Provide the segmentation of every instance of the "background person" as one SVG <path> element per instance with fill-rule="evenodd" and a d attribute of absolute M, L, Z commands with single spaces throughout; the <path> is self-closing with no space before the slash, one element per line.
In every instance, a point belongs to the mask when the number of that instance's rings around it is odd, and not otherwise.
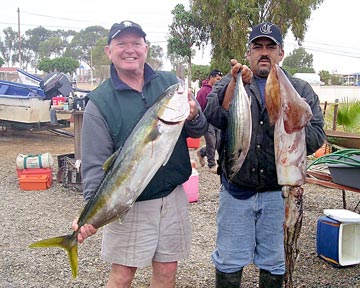
<path fill-rule="evenodd" d="M 247 67 L 233 59 L 231 73 L 218 82 L 219 86 L 218 92 L 210 96 L 205 113 L 209 122 L 222 130 L 222 139 L 220 147 L 221 179 L 219 206 L 217 216 L 217 226 L 218 230 L 215 250 L 212 254 L 212 260 L 216 269 L 216 287 L 222 287 L 231 288 L 240 286 L 243 267 L 253 262 L 260 269 L 259 288 L 272 287 L 282 287 L 285 270 L 284 250 L 283 241 L 284 204 L 277 178 L 274 151 L 274 126 L 270 125 L 269 118 L 264 101 L 264 90 L 271 67 L 275 64 L 279 64 L 284 57 L 283 42 L 282 34 L 277 26 L 271 23 L 262 23 L 254 27 L 250 35 L 246 54 L 253 76 L 250 83 L 244 79 L 246 92 L 251 99 L 252 127 L 251 146 L 246 158 L 240 170 L 230 183 L 227 177 L 226 172 L 229 167 L 225 167 L 224 152 L 228 111 L 233 94 L 238 72 L 242 69 L 243 79 Z M 313 153 L 324 143 L 325 135 L 323 129 L 324 121 L 318 97 L 308 83 L 302 80 L 293 78 L 285 72 L 290 81 L 299 94 L 311 107 L 313 114 L 313 118 L 306 127 L 306 147 L 308 155 Z"/>
<path fill-rule="evenodd" d="M 213 126 L 214 125 L 209 124 L 208 130 L 204 136 L 206 145 L 202 147 L 197 151 L 197 155 L 199 159 L 200 166 L 205 166 L 205 161 L 204 157 L 207 157 L 207 164 L 210 172 L 215 173 L 217 172 L 216 155 L 216 151 L 218 147 L 220 140 L 220 130 Z M 206 79 L 202 82 L 202 86 L 198 92 L 196 98 L 199 103 L 201 107 L 202 111 L 204 111 L 207 103 L 207 95 L 211 92 L 212 88 L 217 81 L 221 80 L 223 74 L 220 70 L 214 69 L 209 74 L 208 79 Z"/>
<path fill-rule="evenodd" d="M 207 120 L 193 97 L 189 97 L 190 113 L 173 153 L 165 166 L 161 167 L 122 222 L 114 221 L 104 227 L 101 256 L 104 261 L 112 263 L 107 287 L 130 287 L 137 268 L 152 265 L 153 272 L 150 287 L 175 287 L 176 274 L 178 261 L 187 257 L 190 253 L 191 231 L 187 198 L 181 184 L 188 179 L 192 171 L 186 137 L 200 138 L 207 130 Z M 169 72 L 155 72 L 146 62 L 148 47 L 145 40 L 146 34 L 139 25 L 131 21 L 124 21 L 112 25 L 108 38 L 108 44 L 105 48 L 105 52 L 112 63 L 110 67 L 110 78 L 88 94 L 89 101 L 85 108 L 82 131 L 82 163 L 83 191 L 85 200 L 89 200 L 96 190 L 104 174 L 102 166 L 106 159 L 121 147 L 140 118 L 169 86 L 178 82 L 176 75 Z M 86 224 L 82 226 L 78 235 L 79 244 L 97 231 L 93 226 Z M 73 221 L 73 229 L 78 230 L 77 220 Z"/>

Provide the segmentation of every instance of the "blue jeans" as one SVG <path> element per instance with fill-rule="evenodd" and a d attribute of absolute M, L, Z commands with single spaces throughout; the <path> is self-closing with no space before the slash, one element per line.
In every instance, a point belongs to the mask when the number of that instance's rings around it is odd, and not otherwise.
<path fill-rule="evenodd" d="M 277 275 L 281 275 L 285 273 L 285 268 L 284 247 L 283 243 L 284 235 L 283 231 L 284 213 L 284 202 L 280 191 L 263 192 L 258 193 L 246 200 L 240 200 L 233 197 L 222 184 L 220 191 L 219 208 L 217 214 L 217 226 L 218 230 L 216 248 L 211 257 L 216 268 L 222 272 L 227 273 L 232 273 L 238 271 L 247 265 L 253 262 L 256 266 Z"/>

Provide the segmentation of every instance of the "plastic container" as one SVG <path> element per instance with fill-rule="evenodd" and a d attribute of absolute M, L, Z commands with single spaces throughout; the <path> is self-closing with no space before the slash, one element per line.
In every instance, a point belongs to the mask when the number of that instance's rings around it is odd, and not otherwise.
<path fill-rule="evenodd" d="M 322 216 L 318 218 L 317 225 L 317 252 L 318 256 L 336 267 L 348 266 L 358 264 L 360 263 L 360 222 L 344 222 L 338 221 L 327 216 Z"/>
<path fill-rule="evenodd" d="M 34 168 L 30 169 L 16 169 L 16 171 L 19 179 L 22 175 L 44 175 L 48 176 L 51 183 L 52 183 L 53 178 L 52 177 L 52 168 Z"/>
<path fill-rule="evenodd" d="M 21 175 L 19 179 L 20 188 L 23 190 L 44 190 L 48 189 L 51 185 L 51 181 L 47 175 Z"/>
<path fill-rule="evenodd" d="M 196 169 L 192 169 L 192 174 L 189 178 L 184 184 L 183 182 L 183 187 L 187 196 L 189 203 L 196 202 L 198 201 L 199 197 L 199 175 Z"/>
<path fill-rule="evenodd" d="M 66 97 L 56 96 L 57 97 L 53 97 L 52 100 L 54 106 L 57 106 L 62 104 L 66 102 Z"/>
<path fill-rule="evenodd" d="M 328 164 L 328 166 L 332 179 L 333 182 L 338 184 L 348 186 L 353 188 L 360 189 L 360 167 L 358 166 L 354 166 L 343 164 Z M 353 159 L 357 161 L 360 161 L 360 155 L 354 155 L 350 158 L 340 158 L 336 157 L 335 159 L 338 159 L 337 158 L 346 162 L 351 162 L 355 163 L 357 162 L 351 160 Z"/>
<path fill-rule="evenodd" d="M 193 138 L 189 137 L 185 140 L 187 140 L 187 147 L 190 148 L 194 148 L 196 149 L 200 147 L 200 142 L 201 138 Z"/>

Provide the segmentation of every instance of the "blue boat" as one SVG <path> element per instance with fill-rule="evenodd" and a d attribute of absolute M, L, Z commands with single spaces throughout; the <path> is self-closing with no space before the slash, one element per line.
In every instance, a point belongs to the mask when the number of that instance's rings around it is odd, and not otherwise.
<path fill-rule="evenodd" d="M 2 80 L 0 80 L 0 97 L 21 97 L 23 98 L 38 97 L 44 100 L 46 97 L 44 90 L 37 86 L 14 82 Z"/>
<path fill-rule="evenodd" d="M 63 73 L 51 73 L 39 82 L 39 85 L 32 85 L 2 80 L 0 80 L 0 126 L 5 127 L 13 127 L 17 129 L 32 129 L 46 127 L 50 121 L 50 117 L 51 99 L 55 96 L 63 96 L 68 97 L 72 90 L 71 83 Z M 69 121 L 71 117 L 71 113 L 58 114 L 58 122 L 69 125 Z"/>

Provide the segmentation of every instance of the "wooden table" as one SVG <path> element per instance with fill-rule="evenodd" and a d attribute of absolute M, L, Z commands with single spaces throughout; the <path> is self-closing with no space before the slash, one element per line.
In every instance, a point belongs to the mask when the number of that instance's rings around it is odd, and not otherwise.
<path fill-rule="evenodd" d="M 57 110 L 56 112 L 60 114 L 72 114 L 74 123 L 74 146 L 75 160 L 81 159 L 81 135 L 83 119 L 83 115 L 84 111 L 76 110 Z"/>
<path fill-rule="evenodd" d="M 342 193 L 343 209 L 347 209 L 346 196 L 346 191 L 348 191 L 360 193 L 360 189 L 338 184 L 333 182 L 330 174 L 322 171 L 323 172 L 313 171 L 307 171 L 307 173 L 306 182 L 309 183 L 323 186 L 328 188 L 339 189 L 343 192 Z M 354 212 L 360 204 L 360 200 L 356 205 L 354 209 Z"/>

